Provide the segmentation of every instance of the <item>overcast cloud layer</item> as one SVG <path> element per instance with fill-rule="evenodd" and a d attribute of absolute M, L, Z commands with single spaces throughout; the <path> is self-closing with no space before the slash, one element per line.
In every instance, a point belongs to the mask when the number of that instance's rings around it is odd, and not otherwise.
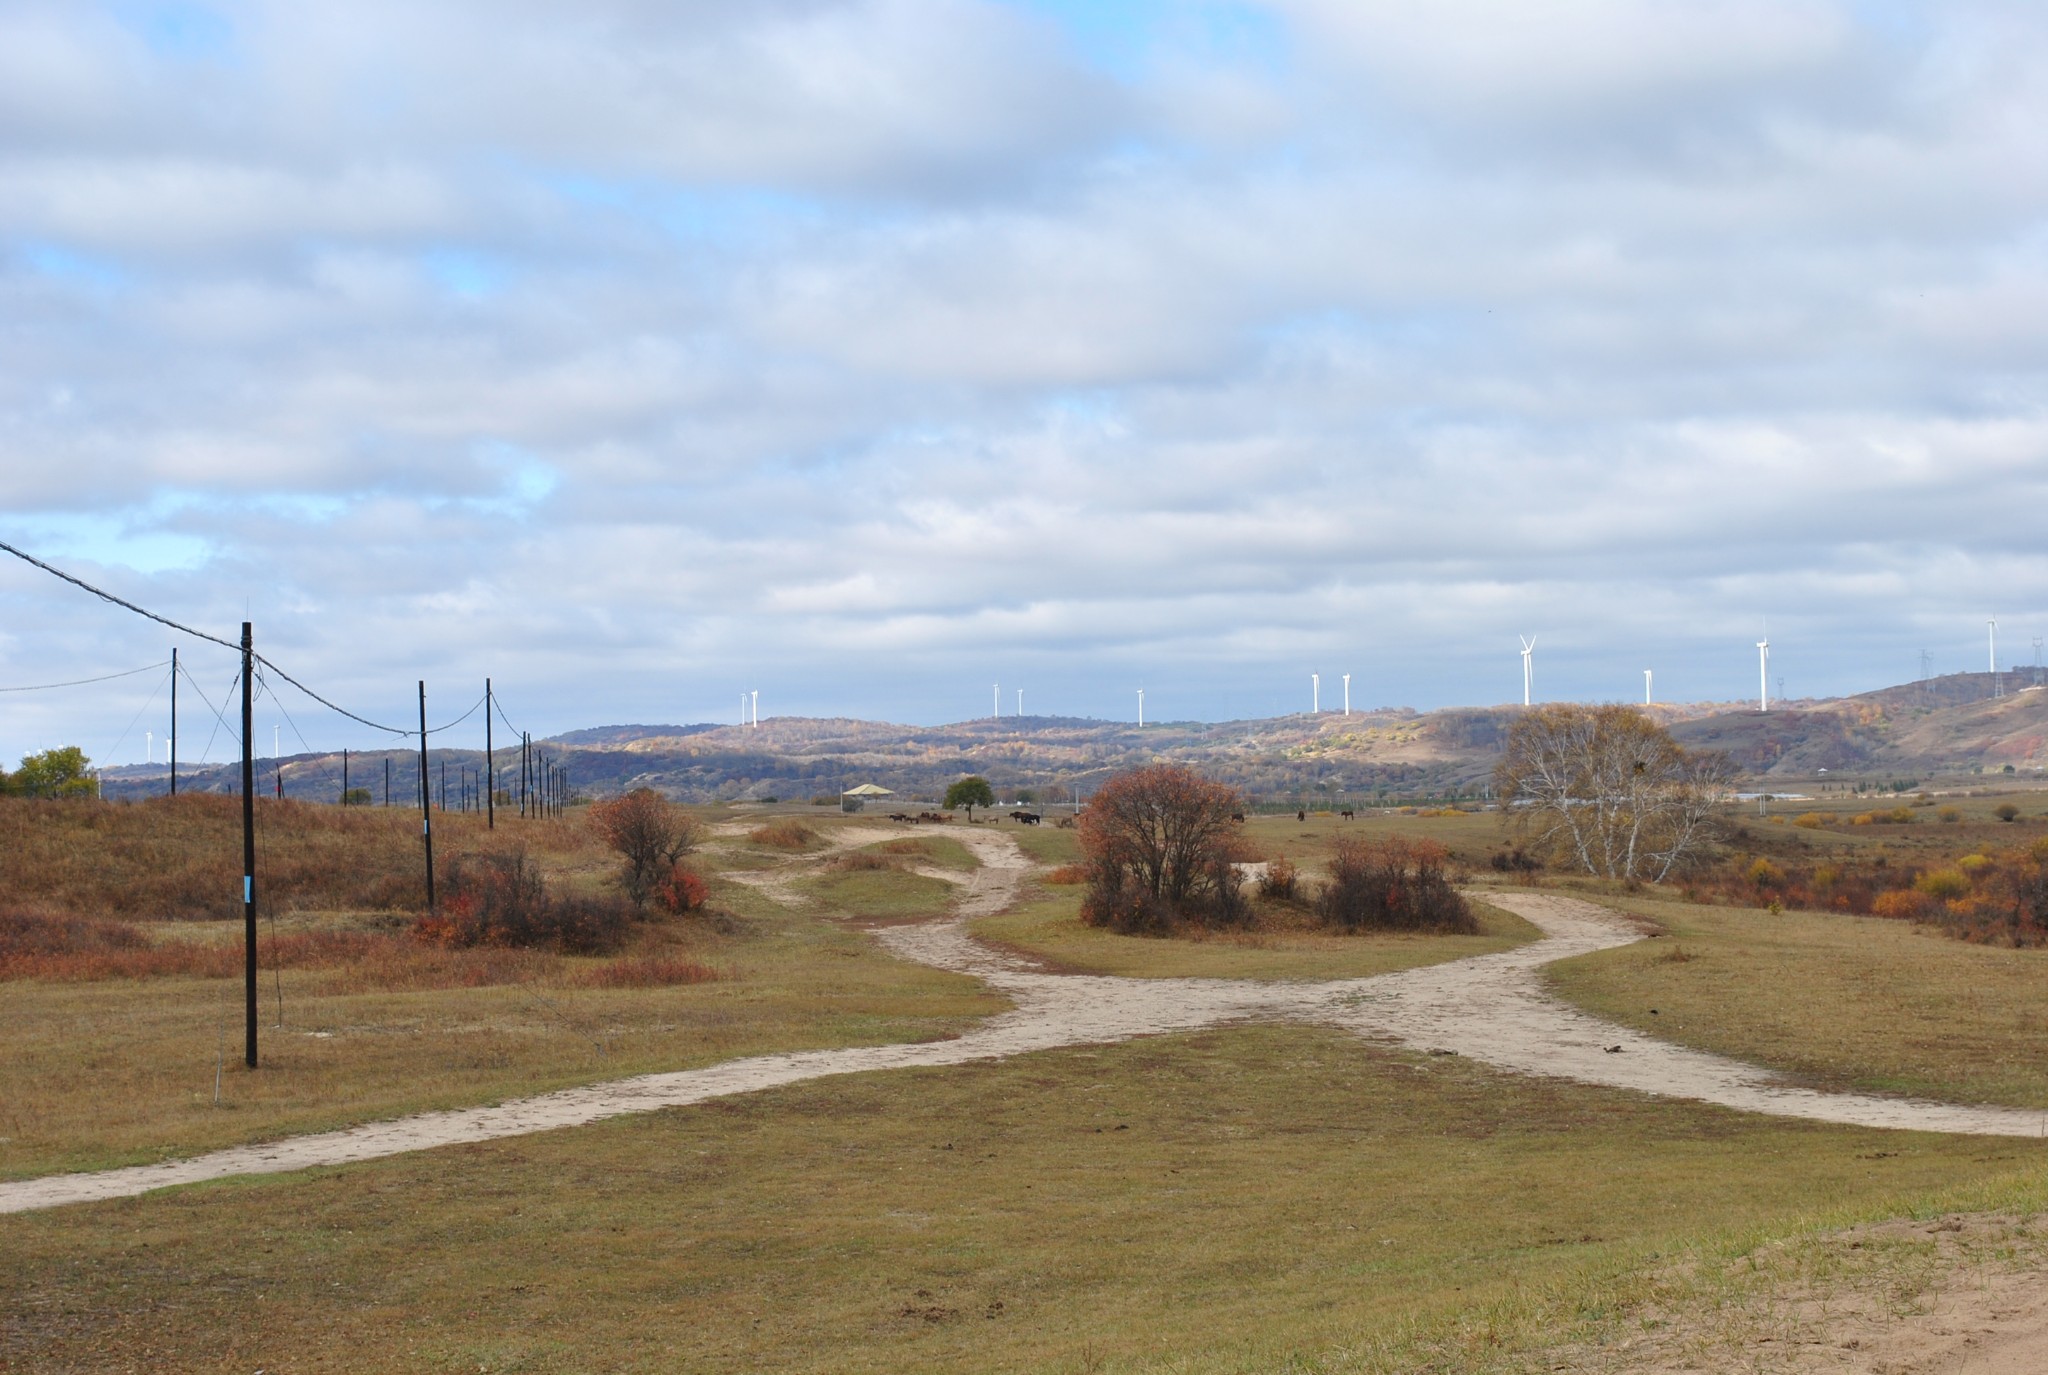
<path fill-rule="evenodd" d="M 1318 670 L 1325 704 L 1434 706 L 1517 698 L 1520 634 L 1536 635 L 1538 696 L 1633 699 L 1651 667 L 1661 699 L 1753 696 L 1765 622 L 1789 693 L 1840 693 L 1986 663 L 1985 618 L 1999 615 L 2001 660 L 2032 663 L 2048 594 L 2040 537 L 2048 475 L 2048 13 L 2028 4 L 1794 0 L 1278 0 L 1270 5 L 823 0 L 684 6 L 645 0 L 158 4 L 0 1 L 0 535 L 183 621 L 230 635 L 246 614 L 281 665 L 369 716 L 404 722 L 417 678 L 457 710 L 489 674 L 537 732 L 614 721 L 731 719 L 746 689 L 771 713 L 944 721 L 1002 709 L 1121 716 L 1224 718 L 1305 709 Z M 178 639 L 9 560 L 0 577 L 0 687 L 82 677 L 154 661 Z M 0 694 L 0 754 L 75 741 L 106 762 L 141 759 L 151 674 L 77 692 Z M 377 738 L 286 699 L 312 747 Z M 201 680 L 226 687 L 230 656 L 187 646 Z"/>

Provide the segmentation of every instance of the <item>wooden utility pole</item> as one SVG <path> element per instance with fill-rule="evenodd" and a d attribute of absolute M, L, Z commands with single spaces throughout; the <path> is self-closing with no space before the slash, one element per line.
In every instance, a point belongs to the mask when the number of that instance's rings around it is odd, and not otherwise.
<path fill-rule="evenodd" d="M 431 829 L 431 791 L 428 767 L 428 743 L 425 688 L 424 680 L 419 680 L 420 721 L 420 759 L 419 780 L 426 868 L 426 892 L 429 911 L 437 911 Z"/>
<path fill-rule="evenodd" d="M 487 818 L 487 829 L 495 829 L 494 795 L 495 791 L 495 775 L 493 765 L 493 741 L 491 716 L 493 707 L 491 679 L 487 677 L 485 706 L 486 720 L 485 810 Z"/>
<path fill-rule="evenodd" d="M 249 621 L 242 623 L 242 786 L 245 934 L 245 1064 L 253 1070 L 258 1064 L 258 981 L 257 928 L 254 877 L 256 854 L 254 829 L 253 682 L 253 626 Z"/>
<path fill-rule="evenodd" d="M 175 797 L 177 789 L 176 761 L 177 725 L 177 680 L 179 671 L 178 650 L 175 646 L 172 652 L 172 665 L 170 702 L 169 793 Z"/>

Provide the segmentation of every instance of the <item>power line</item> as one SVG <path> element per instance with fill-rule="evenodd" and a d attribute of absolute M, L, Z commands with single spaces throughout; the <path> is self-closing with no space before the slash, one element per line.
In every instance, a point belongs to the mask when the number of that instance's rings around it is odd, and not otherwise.
<path fill-rule="evenodd" d="M 46 690 L 93 684 L 136 675 L 166 666 L 170 661 L 166 660 L 139 668 L 82 680 L 48 684 L 0 688 L 0 693 L 9 693 Z"/>
<path fill-rule="evenodd" d="M 1 540 L 0 549 L 98 598 L 180 632 L 240 653 L 245 646 L 179 623 L 118 596 L 33 556 Z M 410 736 L 411 730 L 380 723 L 348 710 L 311 689 L 261 654 L 252 652 L 249 657 L 273 672 L 279 678 L 321 705 L 359 724 L 393 735 Z M 464 716 L 439 729 L 444 730 L 466 719 L 477 708 L 473 707 Z"/>

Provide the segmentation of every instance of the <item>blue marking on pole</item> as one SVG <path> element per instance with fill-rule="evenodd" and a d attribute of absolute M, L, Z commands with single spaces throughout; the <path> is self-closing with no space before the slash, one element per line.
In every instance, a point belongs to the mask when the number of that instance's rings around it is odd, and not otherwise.
<path fill-rule="evenodd" d="M 245 905 L 253 901 L 253 875 L 244 875 L 244 899 Z"/>

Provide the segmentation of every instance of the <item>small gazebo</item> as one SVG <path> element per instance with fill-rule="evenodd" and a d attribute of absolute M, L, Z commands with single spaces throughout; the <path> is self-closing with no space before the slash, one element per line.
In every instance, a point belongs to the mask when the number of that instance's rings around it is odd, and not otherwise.
<path fill-rule="evenodd" d="M 842 791 L 842 811 L 848 813 L 861 811 L 868 799 L 894 795 L 892 791 L 875 784 L 867 783 Z"/>

